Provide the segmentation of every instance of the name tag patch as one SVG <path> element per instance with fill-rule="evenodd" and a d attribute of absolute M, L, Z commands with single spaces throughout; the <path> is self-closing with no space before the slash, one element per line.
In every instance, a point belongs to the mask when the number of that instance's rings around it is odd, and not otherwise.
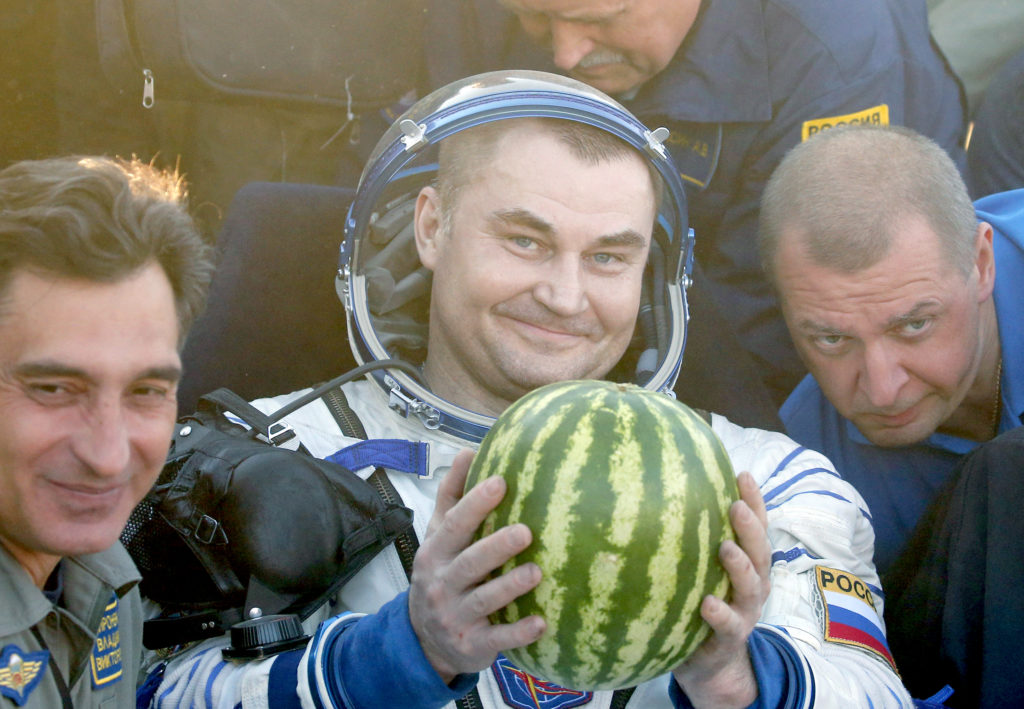
<path fill-rule="evenodd" d="M 560 687 L 553 683 L 536 678 L 513 665 L 505 656 L 500 654 L 491 667 L 506 705 L 515 709 L 567 709 L 584 705 L 592 701 L 593 693 Z"/>
<path fill-rule="evenodd" d="M 104 609 L 97 632 L 97 636 L 90 659 L 91 675 L 93 687 L 98 688 L 120 680 L 123 672 L 119 622 L 119 609 L 117 597 L 115 593 L 108 604 Z"/>
<path fill-rule="evenodd" d="M 806 121 L 802 124 L 802 130 L 801 141 L 805 140 L 821 131 L 844 125 L 864 124 L 883 125 L 889 125 L 889 108 L 887 104 L 881 104 L 858 112 L 837 116 L 820 118 Z"/>
<path fill-rule="evenodd" d="M 45 650 L 34 652 L 27 652 L 12 644 L 4 647 L 0 653 L 0 695 L 10 698 L 19 706 L 23 706 L 28 700 L 30 694 L 38 686 L 44 675 L 49 659 L 49 652 Z"/>
<path fill-rule="evenodd" d="M 817 585 L 825 608 L 824 635 L 826 641 L 864 648 L 880 657 L 896 671 L 896 667 L 885 637 L 885 633 L 868 586 L 857 577 L 849 572 L 819 566 L 815 569 Z"/>

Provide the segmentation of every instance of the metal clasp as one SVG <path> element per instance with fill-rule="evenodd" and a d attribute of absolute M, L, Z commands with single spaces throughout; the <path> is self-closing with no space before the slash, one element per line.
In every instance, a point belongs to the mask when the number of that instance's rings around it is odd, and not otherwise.
<path fill-rule="evenodd" d="M 669 137 L 670 133 L 669 129 L 665 127 L 659 127 L 652 131 L 645 131 L 645 137 L 647 142 L 645 147 L 648 153 L 655 157 L 666 158 L 667 154 L 663 143 Z"/>
<path fill-rule="evenodd" d="M 398 124 L 403 134 L 402 141 L 407 151 L 413 151 L 418 149 L 427 142 L 425 136 L 426 126 L 409 119 L 404 119 Z"/>
<path fill-rule="evenodd" d="M 421 401 L 404 393 L 397 381 L 390 377 L 385 377 L 385 383 L 389 390 L 389 408 L 406 418 L 411 414 L 416 415 L 427 429 L 434 430 L 440 427 L 440 414 L 436 409 Z"/>

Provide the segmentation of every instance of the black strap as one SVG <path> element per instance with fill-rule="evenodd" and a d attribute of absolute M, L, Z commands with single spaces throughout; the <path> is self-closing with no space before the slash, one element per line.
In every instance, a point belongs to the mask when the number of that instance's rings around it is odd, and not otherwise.
<path fill-rule="evenodd" d="M 627 705 L 636 688 L 635 686 L 616 690 L 613 694 L 609 709 L 624 709 Z"/>
<path fill-rule="evenodd" d="M 74 709 L 74 707 L 67 683 L 56 662 L 52 653 L 37 627 L 34 626 L 30 629 L 42 648 L 46 650 L 49 656 L 49 665 L 54 678 L 54 681 L 61 696 L 63 709 Z"/>
<path fill-rule="evenodd" d="M 336 387 L 324 393 L 322 397 L 342 433 L 351 438 L 367 439 L 365 428 L 358 417 L 348 404 L 347 398 L 340 387 Z M 414 528 L 410 529 L 395 539 L 395 546 L 407 578 L 411 581 L 413 562 L 419 543 Z M 386 504 L 403 504 L 400 495 L 394 487 L 383 468 L 377 467 L 369 480 Z M 476 686 L 465 695 L 454 702 L 459 709 L 484 709 Z"/>

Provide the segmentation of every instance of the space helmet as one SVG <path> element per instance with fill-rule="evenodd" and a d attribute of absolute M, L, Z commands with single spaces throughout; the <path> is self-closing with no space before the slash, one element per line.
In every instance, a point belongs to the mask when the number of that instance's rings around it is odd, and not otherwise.
<path fill-rule="evenodd" d="M 426 353 L 431 274 L 419 261 L 414 239 L 413 215 L 418 191 L 433 180 L 437 169 L 437 145 L 447 137 L 477 125 L 513 118 L 552 118 L 581 122 L 609 132 L 636 149 L 659 173 L 664 184 L 647 266 L 636 331 L 628 351 L 607 378 L 633 383 L 671 395 L 683 356 L 688 316 L 686 299 L 693 259 L 693 233 L 688 227 L 687 205 L 683 184 L 663 142 L 669 134 L 666 128 L 649 129 L 619 104 L 596 89 L 567 77 L 538 71 L 514 70 L 484 73 L 459 80 L 428 94 L 397 119 L 377 144 L 366 165 L 347 216 L 335 287 L 346 311 L 349 341 L 359 364 L 394 358 L 422 365 Z M 480 442 L 495 418 L 463 408 L 438 396 L 408 371 L 387 367 L 366 375 L 387 393 L 391 408 L 433 430 L 440 430 L 469 442 Z"/>

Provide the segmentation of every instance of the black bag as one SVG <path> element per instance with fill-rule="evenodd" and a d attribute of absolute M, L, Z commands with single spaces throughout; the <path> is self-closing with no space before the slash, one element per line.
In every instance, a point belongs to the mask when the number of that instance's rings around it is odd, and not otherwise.
<path fill-rule="evenodd" d="M 121 539 L 142 574 L 141 593 L 163 606 L 163 617 L 145 622 L 143 643 L 151 649 L 219 635 L 258 608 L 262 614 L 295 614 L 304 620 L 346 581 L 412 525 L 412 512 L 401 505 L 385 503 L 371 485 L 341 466 L 304 453 L 267 445 L 258 435 L 280 444 L 293 434 L 272 418 L 223 388 L 202 398 L 199 412 L 178 422 L 168 457 L 156 485 L 132 513 Z M 248 430 L 225 419 L 222 411 L 229 410 L 253 427 Z"/>
<path fill-rule="evenodd" d="M 262 100 L 346 108 L 349 113 L 391 105 L 419 82 L 425 0 L 134 0 L 95 0 L 99 52 L 104 74 L 121 91 L 148 91 L 143 105 L 152 105 L 154 97 L 195 100 Z"/>

